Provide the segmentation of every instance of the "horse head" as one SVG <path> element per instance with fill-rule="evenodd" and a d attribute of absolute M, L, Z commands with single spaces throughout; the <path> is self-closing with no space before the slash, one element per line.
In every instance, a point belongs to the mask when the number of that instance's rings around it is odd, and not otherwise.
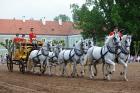
<path fill-rule="evenodd" d="M 58 44 L 57 44 L 54 49 L 54 52 L 58 55 L 62 50 L 62 46 Z"/>
<path fill-rule="evenodd" d="M 124 47 L 128 52 L 130 50 L 131 40 L 131 36 L 129 35 L 123 35 L 121 42 L 122 47 Z"/>
<path fill-rule="evenodd" d="M 117 35 L 112 35 L 114 36 L 108 36 L 106 39 L 105 44 L 111 47 L 118 48 L 121 46 L 120 39 L 121 38 Z"/>
<path fill-rule="evenodd" d="M 51 42 L 44 42 L 43 47 L 47 47 L 45 48 L 48 49 L 50 52 L 51 50 L 52 45 Z"/>

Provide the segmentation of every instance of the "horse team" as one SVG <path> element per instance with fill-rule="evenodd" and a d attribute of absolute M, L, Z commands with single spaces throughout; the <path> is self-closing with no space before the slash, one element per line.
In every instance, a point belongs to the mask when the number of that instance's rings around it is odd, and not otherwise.
<path fill-rule="evenodd" d="M 123 74 L 124 80 L 128 81 L 127 76 L 127 67 L 128 59 L 130 52 L 131 36 L 129 35 L 123 35 L 123 36 L 120 41 L 120 37 L 118 35 L 114 35 L 112 36 L 107 36 L 105 41 L 104 46 L 100 47 L 99 46 L 95 46 L 91 40 L 79 40 L 75 45 L 73 48 L 69 49 L 62 48 L 62 46 L 61 45 L 51 46 L 53 45 L 49 42 L 45 42 L 42 47 L 38 50 L 35 50 L 31 51 L 31 52 L 28 59 L 27 67 L 27 71 L 34 72 L 35 74 L 36 70 L 35 69 L 39 63 L 40 71 L 40 73 L 45 73 L 47 67 L 48 69 L 49 67 L 49 75 L 53 74 L 51 70 L 54 65 L 54 67 L 59 66 L 59 70 L 61 71 L 61 76 L 67 75 L 67 68 L 66 70 L 67 64 L 72 64 L 72 71 L 71 76 L 74 77 L 78 75 L 77 70 L 77 64 L 80 64 L 80 68 L 81 76 L 84 76 L 85 74 L 85 66 L 88 66 L 89 76 L 90 79 L 93 79 L 97 74 L 97 69 L 96 65 L 98 64 L 102 64 L 103 78 L 109 80 L 111 80 L 111 76 L 115 70 L 115 64 L 117 63 L 121 64 L 124 68 L 124 69 L 121 73 L 122 76 Z"/>

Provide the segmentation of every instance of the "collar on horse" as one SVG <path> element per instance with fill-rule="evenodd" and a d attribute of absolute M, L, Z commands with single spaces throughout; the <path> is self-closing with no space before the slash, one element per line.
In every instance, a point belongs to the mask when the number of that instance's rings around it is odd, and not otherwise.
<path fill-rule="evenodd" d="M 122 53 L 126 55 L 130 54 L 128 53 L 130 52 L 125 49 L 126 48 L 120 47 L 121 52 L 118 54 Z"/>
<path fill-rule="evenodd" d="M 80 50 L 75 48 L 74 48 L 74 51 L 77 56 L 81 56 L 85 53 Z M 79 51 L 79 52 L 78 53 L 78 51 Z"/>
<path fill-rule="evenodd" d="M 111 49 L 114 48 L 107 45 L 108 52 L 112 53 L 113 54 L 117 54 L 116 48 L 115 50 Z"/>

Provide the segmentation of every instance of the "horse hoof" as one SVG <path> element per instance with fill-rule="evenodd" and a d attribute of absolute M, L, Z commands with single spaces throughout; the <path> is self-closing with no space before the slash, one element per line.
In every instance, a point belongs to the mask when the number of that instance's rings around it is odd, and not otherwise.
<path fill-rule="evenodd" d="M 79 77 L 78 73 L 76 76 Z"/>
<path fill-rule="evenodd" d="M 73 78 L 76 76 L 72 73 L 71 76 Z"/>
<path fill-rule="evenodd" d="M 51 77 L 54 75 L 50 74 L 48 75 Z"/>
<path fill-rule="evenodd" d="M 124 75 L 124 72 L 120 72 L 120 75 Z"/>
<path fill-rule="evenodd" d="M 90 76 L 89 79 L 92 80 L 94 79 L 94 76 Z"/>
<path fill-rule="evenodd" d="M 128 81 L 128 79 L 123 79 L 126 81 Z"/>
<path fill-rule="evenodd" d="M 109 77 L 107 77 L 107 80 L 110 81 L 112 79 Z"/>
<path fill-rule="evenodd" d="M 84 77 L 84 75 L 79 76 L 82 77 Z"/>
<path fill-rule="evenodd" d="M 109 72 L 109 74 L 112 74 L 112 72 Z"/>
<path fill-rule="evenodd" d="M 95 74 L 94 72 L 94 76 L 97 76 L 96 72 Z"/>

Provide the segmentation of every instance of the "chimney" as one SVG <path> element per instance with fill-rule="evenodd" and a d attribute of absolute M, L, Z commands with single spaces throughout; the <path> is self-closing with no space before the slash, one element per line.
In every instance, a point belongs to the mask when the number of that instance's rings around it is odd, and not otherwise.
<path fill-rule="evenodd" d="M 30 17 L 30 20 L 34 20 L 33 16 L 31 19 Z"/>
<path fill-rule="evenodd" d="M 41 20 L 43 25 L 46 25 L 46 18 L 44 16 Z"/>
<path fill-rule="evenodd" d="M 13 19 L 14 20 L 16 20 L 15 16 Z"/>
<path fill-rule="evenodd" d="M 62 25 L 62 20 L 63 19 L 59 18 L 59 25 Z"/>
<path fill-rule="evenodd" d="M 25 22 L 26 20 L 25 21 L 25 16 L 22 16 L 22 21 Z"/>

